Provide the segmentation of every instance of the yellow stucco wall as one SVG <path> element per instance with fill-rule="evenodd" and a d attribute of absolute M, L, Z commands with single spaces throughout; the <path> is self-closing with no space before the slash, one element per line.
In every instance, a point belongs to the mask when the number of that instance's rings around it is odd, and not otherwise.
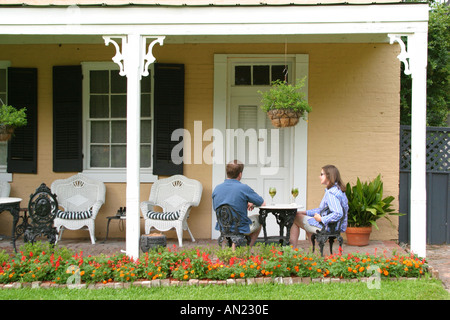
<path fill-rule="evenodd" d="M 324 192 L 318 178 L 321 166 L 330 163 L 337 165 L 345 181 L 355 182 L 357 176 L 364 180 L 374 178 L 381 172 L 385 187 L 385 193 L 398 199 L 399 91 L 399 76 L 398 46 L 386 44 L 289 44 L 288 53 L 309 54 L 309 101 L 313 108 L 308 124 L 308 174 L 307 197 L 308 209 L 318 206 Z M 57 174 L 52 171 L 52 67 L 56 65 L 75 65 L 85 61 L 111 61 L 116 49 L 101 44 L 65 45 L 0 45 L 0 60 L 10 61 L 13 67 L 38 67 L 38 174 L 14 174 L 10 196 L 23 197 L 22 207 L 26 206 L 30 194 L 44 181 L 49 186 L 55 179 L 68 177 L 72 174 Z M 154 53 L 160 63 L 184 63 L 186 69 L 185 128 L 193 133 L 194 121 L 202 121 L 203 131 L 213 126 L 213 81 L 214 53 L 226 54 L 243 53 L 256 54 L 273 53 L 284 54 L 284 44 L 167 44 L 161 47 L 155 46 Z M 193 164 L 184 166 L 184 175 L 198 179 L 204 186 L 201 205 L 191 211 L 189 225 L 195 237 L 200 239 L 210 237 L 211 216 L 212 168 L 205 164 Z M 96 219 L 96 238 L 102 241 L 106 233 L 106 217 L 115 214 L 118 208 L 125 205 L 125 183 L 107 183 L 106 202 Z M 397 231 L 384 222 L 379 222 L 381 231 L 374 231 L 372 239 L 397 239 Z M 0 234 L 9 235 L 12 218 L 4 212 L 0 217 Z M 117 222 L 111 222 L 109 237 L 125 237 L 125 232 L 121 231 Z M 88 239 L 88 231 L 66 231 L 64 237 L 78 237 Z M 141 183 L 141 200 L 146 200 L 149 195 L 151 184 Z M 174 232 L 168 232 L 168 237 L 176 237 Z M 188 239 L 189 235 L 185 232 L 184 238 Z M 204 142 L 204 148 L 210 143 Z"/>

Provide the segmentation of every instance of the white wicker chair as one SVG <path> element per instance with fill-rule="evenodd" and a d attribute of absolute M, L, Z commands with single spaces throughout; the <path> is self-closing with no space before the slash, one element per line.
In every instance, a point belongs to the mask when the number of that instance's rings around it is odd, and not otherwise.
<path fill-rule="evenodd" d="M 200 202 L 202 193 L 202 185 L 199 181 L 187 178 L 182 175 L 175 175 L 171 177 L 159 180 L 153 183 L 150 194 L 149 201 L 145 201 L 141 202 L 140 208 L 145 221 L 145 231 L 148 235 L 152 227 L 160 231 L 167 231 L 175 227 L 178 239 L 179 246 L 182 247 L 183 230 L 187 230 L 189 233 L 193 242 L 196 242 L 188 226 L 187 221 L 192 206 L 198 206 Z M 155 206 L 161 207 L 164 212 L 157 212 Z"/>
<path fill-rule="evenodd" d="M 56 180 L 52 183 L 51 188 L 52 193 L 56 194 L 58 203 L 64 210 L 59 210 L 57 216 L 54 221 L 55 226 L 59 235 L 57 240 L 61 240 L 63 229 L 76 230 L 87 227 L 89 231 L 92 244 L 95 244 L 95 220 L 100 208 L 104 204 L 105 200 L 106 189 L 104 183 L 96 180 L 91 179 L 80 173 L 69 178 Z"/>
<path fill-rule="evenodd" d="M 10 184 L 6 181 L 4 181 L 0 180 L 0 197 L 9 197 L 10 193 Z"/>

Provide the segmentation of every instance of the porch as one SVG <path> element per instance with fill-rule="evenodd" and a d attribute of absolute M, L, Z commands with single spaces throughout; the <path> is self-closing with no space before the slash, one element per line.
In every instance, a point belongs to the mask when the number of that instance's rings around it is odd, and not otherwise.
<path fill-rule="evenodd" d="M 105 217 L 126 204 L 128 211 L 126 240 L 116 247 L 133 256 L 138 255 L 139 213 L 137 203 L 148 196 L 151 183 L 160 175 L 150 163 L 151 156 L 144 156 L 152 170 L 147 176 L 139 176 L 140 142 L 138 113 L 140 97 L 139 82 L 144 61 L 139 61 L 139 68 L 134 64 L 140 52 L 149 59 L 153 50 L 145 51 L 147 35 L 165 35 L 164 46 L 155 46 L 155 55 L 161 63 L 176 62 L 187 66 L 185 116 L 180 127 L 195 133 L 197 121 L 202 121 L 204 129 L 198 130 L 201 138 L 205 130 L 214 129 L 224 134 L 232 97 L 225 95 L 232 71 L 231 58 L 251 54 L 253 65 L 261 55 L 284 60 L 289 54 L 295 58 L 292 70 L 301 75 L 301 71 L 309 71 L 308 99 L 315 104 L 315 110 L 309 119 L 307 131 L 305 123 L 291 135 L 303 160 L 289 163 L 290 184 L 302 186 L 300 197 L 306 207 L 318 202 L 322 194 L 315 182 L 317 164 L 325 161 L 321 146 L 329 143 L 329 137 L 339 137 L 329 154 L 349 181 L 361 175 L 374 176 L 381 172 L 386 178 L 386 191 L 395 195 L 398 191 L 398 144 L 393 142 L 387 149 L 384 141 L 397 141 L 398 80 L 399 60 L 411 67 L 414 76 L 413 115 L 415 164 L 411 206 L 414 210 L 411 228 L 416 235 L 414 242 L 415 251 L 425 254 L 425 224 L 424 173 L 420 169 L 424 157 L 423 148 L 425 80 L 427 4 L 398 4 L 394 5 L 370 5 L 370 14 L 367 6 L 341 6 L 219 7 L 117 7 L 4 7 L 6 19 L 0 26 L 1 41 L 3 48 L 0 58 L 7 69 L 34 66 L 34 89 L 39 92 L 39 113 L 39 122 L 34 116 L 33 152 L 33 168 L 28 173 L 10 167 L 13 161 L 3 161 L 2 175 L 13 184 L 12 195 L 26 199 L 30 191 L 44 181 L 48 183 L 71 172 L 89 171 L 107 181 L 107 201 L 100 216 L 99 230 L 104 229 Z M 52 165 L 51 156 L 59 154 L 58 143 L 48 143 L 52 138 L 61 137 L 56 128 L 52 131 L 51 115 L 58 107 L 51 96 L 59 96 L 52 83 L 52 67 L 75 66 L 79 69 L 92 61 L 111 62 L 115 47 L 120 48 L 116 57 L 122 59 L 115 68 L 128 69 L 126 93 L 128 114 L 122 114 L 120 120 L 127 120 L 127 141 L 120 141 L 122 149 L 127 149 L 127 166 L 106 175 L 102 164 L 87 160 L 95 157 L 96 141 L 94 131 L 98 118 L 88 119 L 92 113 L 85 101 L 89 99 L 90 91 L 75 94 L 77 109 L 76 125 L 78 129 L 76 158 L 79 168 L 57 168 L 57 158 Z M 206 190 L 211 190 L 223 177 L 224 162 L 201 161 L 202 143 L 211 140 L 194 139 L 193 163 L 185 156 L 184 173 L 190 177 L 199 177 Z M 211 209 L 210 194 L 206 193 L 198 210 L 192 214 L 194 233 L 206 238 L 212 231 L 214 215 Z M 118 251 L 108 242 L 94 249 Z M 366 158 L 353 158 L 354 150 L 363 149 Z M 301 64 L 303 53 L 311 57 L 310 65 Z M 157 133 L 156 125 L 162 122 L 156 113 L 151 120 Z M 400 36 L 409 37 L 407 53 Z M 8 103 L 20 105 L 13 95 L 8 95 Z M 149 130 L 142 144 L 149 143 L 153 131 Z M 324 120 L 334 124 L 324 129 Z M 386 235 L 383 239 L 393 239 L 396 235 Z M 315 143 L 300 143 L 307 138 Z M 160 150 L 155 140 L 153 150 Z M 295 154 L 284 157 L 299 159 Z M 88 71 L 99 67 L 91 64 Z M 53 124 L 65 123 L 54 119 Z M 372 159 L 383 159 L 378 164 Z M 341 141 L 353 141 L 347 145 Z"/>
<path fill-rule="evenodd" d="M 93 255 L 91 256 L 102 255 L 107 255 L 120 254 L 126 250 L 126 239 L 122 238 L 109 238 L 105 241 L 101 239 L 93 246 L 88 238 L 82 239 L 63 239 L 57 243 L 60 246 L 64 246 L 73 251 L 78 252 L 82 251 L 84 256 Z M 353 246 L 348 246 L 344 240 L 343 254 L 354 253 L 367 253 L 372 254 L 386 252 L 388 254 L 397 251 L 398 253 L 405 252 L 405 249 L 395 241 L 389 240 L 371 240 L 368 246 L 361 247 Z M 219 247 L 216 239 L 197 239 L 193 242 L 186 238 L 181 249 L 185 249 L 198 247 L 208 248 Z M 4 250 L 8 253 L 13 253 L 14 250 L 11 244 L 9 236 L 2 235 L 2 239 L 0 242 L 0 250 Z M 298 240 L 298 246 L 299 250 L 311 250 L 311 243 L 307 240 Z M 179 249 L 177 238 L 167 238 L 167 248 L 175 248 Z M 17 251 L 24 244 L 23 237 L 16 240 Z M 324 248 L 324 255 L 329 255 L 329 246 L 327 242 Z M 338 245 L 336 242 L 333 247 L 333 253 L 338 253 Z M 320 252 L 316 242 L 316 252 Z"/>

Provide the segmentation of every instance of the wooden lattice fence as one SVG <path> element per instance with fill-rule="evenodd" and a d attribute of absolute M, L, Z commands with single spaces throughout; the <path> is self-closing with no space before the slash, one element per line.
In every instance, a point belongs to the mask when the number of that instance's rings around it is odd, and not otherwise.
<path fill-rule="evenodd" d="M 426 141 L 427 203 L 427 244 L 437 244 L 450 243 L 450 133 L 450 128 L 434 127 L 428 127 Z M 409 231 L 410 197 L 411 165 L 411 126 L 401 126 L 400 131 L 400 182 L 399 211 L 407 215 L 400 217 L 399 224 L 399 241 L 409 243 L 411 235 Z"/>

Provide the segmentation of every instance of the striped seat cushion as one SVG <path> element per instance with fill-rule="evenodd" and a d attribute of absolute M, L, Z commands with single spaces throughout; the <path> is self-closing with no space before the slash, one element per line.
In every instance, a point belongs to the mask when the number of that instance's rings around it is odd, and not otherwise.
<path fill-rule="evenodd" d="M 179 217 L 179 211 L 171 212 L 162 212 L 148 211 L 147 213 L 147 217 L 151 219 L 160 220 L 177 220 Z"/>
<path fill-rule="evenodd" d="M 66 211 L 58 210 L 56 217 L 58 218 L 65 219 L 76 220 L 87 219 L 91 217 L 92 215 L 92 209 L 90 209 L 86 211 Z"/>

